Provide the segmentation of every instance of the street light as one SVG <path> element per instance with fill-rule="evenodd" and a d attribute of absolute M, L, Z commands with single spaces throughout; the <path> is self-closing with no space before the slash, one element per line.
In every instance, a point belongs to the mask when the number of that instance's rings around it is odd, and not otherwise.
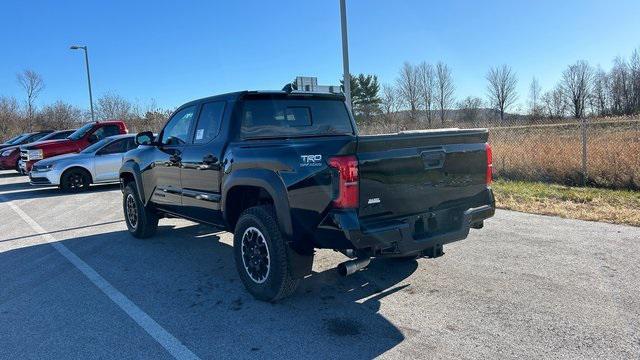
<path fill-rule="evenodd" d="M 341 27 L 342 39 L 343 65 L 343 82 L 344 92 L 347 104 L 351 109 L 351 100 L 350 77 L 349 64 L 348 45 L 347 28 L 346 7 L 345 0 L 340 0 Z"/>
<path fill-rule="evenodd" d="M 72 50 L 76 50 L 80 49 L 84 50 L 87 75 L 89 94 L 91 115 L 92 121 L 95 121 L 93 105 L 92 94 L 90 75 L 89 64 L 88 55 L 88 51 L 87 46 L 80 46 L 74 45 L 69 48 Z"/>

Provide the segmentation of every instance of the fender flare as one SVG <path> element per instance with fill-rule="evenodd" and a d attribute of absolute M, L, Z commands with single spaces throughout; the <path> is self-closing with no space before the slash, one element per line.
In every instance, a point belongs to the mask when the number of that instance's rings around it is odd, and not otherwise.
<path fill-rule="evenodd" d="M 273 199 L 279 227 L 282 232 L 289 241 L 293 241 L 293 230 L 289 202 L 286 188 L 281 178 L 275 172 L 265 169 L 240 169 L 234 171 L 225 178 L 222 187 L 222 193 L 221 206 L 223 218 L 228 222 L 226 214 L 227 195 L 232 188 L 236 186 L 251 186 L 263 188 Z"/>
<path fill-rule="evenodd" d="M 139 165 L 132 161 L 126 161 L 121 167 L 119 172 L 119 176 L 121 185 L 124 190 L 122 179 L 124 174 L 130 174 L 134 179 L 134 181 L 139 198 L 142 204 L 147 205 L 147 200 L 145 195 L 143 183 L 141 178 L 140 173 Z"/>

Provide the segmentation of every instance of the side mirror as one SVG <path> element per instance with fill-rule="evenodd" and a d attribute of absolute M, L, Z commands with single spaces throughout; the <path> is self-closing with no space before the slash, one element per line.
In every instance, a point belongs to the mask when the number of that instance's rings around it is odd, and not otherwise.
<path fill-rule="evenodd" d="M 144 131 L 146 132 L 141 132 L 136 135 L 135 138 L 135 143 L 138 145 L 152 145 L 153 143 L 154 137 L 153 133 L 149 131 Z"/>
<path fill-rule="evenodd" d="M 91 134 L 88 138 L 88 142 L 92 144 L 98 141 L 99 140 L 97 136 L 95 134 Z"/>

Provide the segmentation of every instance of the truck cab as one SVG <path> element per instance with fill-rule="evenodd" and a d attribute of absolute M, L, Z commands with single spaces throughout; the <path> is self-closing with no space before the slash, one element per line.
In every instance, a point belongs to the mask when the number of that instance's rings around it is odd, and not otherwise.
<path fill-rule="evenodd" d="M 466 238 L 471 228 L 481 228 L 484 221 L 495 213 L 491 186 L 491 150 L 486 129 L 421 131 L 361 137 L 343 95 L 289 91 L 244 91 L 197 100 L 179 107 L 156 138 L 145 132 L 137 135 L 139 147 L 126 154 L 120 174 L 123 191 L 123 209 L 129 231 L 136 237 L 152 236 L 161 217 L 178 217 L 209 224 L 234 233 L 234 254 L 240 278 L 251 294 L 260 300 L 274 301 L 291 294 L 301 279 L 310 273 L 315 249 L 326 248 L 339 251 L 352 259 L 338 266 L 339 272 L 348 275 L 367 265 L 372 258 L 383 257 L 413 258 L 442 256 L 444 244 Z"/>

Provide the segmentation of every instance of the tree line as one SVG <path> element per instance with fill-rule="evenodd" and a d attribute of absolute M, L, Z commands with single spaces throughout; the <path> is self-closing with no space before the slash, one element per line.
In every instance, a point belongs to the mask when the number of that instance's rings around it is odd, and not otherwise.
<path fill-rule="evenodd" d="M 485 75 L 486 91 L 484 95 L 456 99 L 453 70 L 445 62 L 412 64 L 407 61 L 402 65 L 394 82 L 382 85 L 375 74 L 360 74 L 351 76 L 352 108 L 357 120 L 365 124 L 376 121 L 382 121 L 397 124 L 398 130 L 408 124 L 414 128 L 440 126 L 457 121 L 476 123 L 481 119 L 502 123 L 506 118 L 526 115 L 531 119 L 572 117 L 578 119 L 590 116 L 636 115 L 640 113 L 640 48 L 633 52 L 629 58 L 616 57 L 610 70 L 606 71 L 599 66 L 595 67 L 583 60 L 567 66 L 555 87 L 544 91 L 535 77 L 531 80 L 524 107 L 517 108 L 520 95 L 517 90 L 519 80 L 516 72 L 507 64 L 490 68 Z M 6 137 L 22 132 L 44 129 L 64 129 L 77 127 L 89 118 L 87 111 L 60 100 L 40 107 L 35 106 L 37 100 L 46 87 L 43 78 L 34 70 L 24 70 L 16 75 L 16 82 L 25 93 L 22 102 L 13 97 L 0 96 L 0 134 Z M 118 119 L 126 120 L 132 131 L 144 129 L 158 131 L 173 110 L 159 108 L 153 100 L 143 104 L 132 102 L 114 93 L 107 93 L 96 99 L 97 120 Z"/>
<path fill-rule="evenodd" d="M 41 75 L 32 70 L 24 70 L 16 75 L 16 81 L 24 92 L 24 99 L 21 104 L 15 97 L 0 96 L 0 141 L 19 133 L 49 129 L 71 129 L 79 127 L 90 118 L 90 113 L 86 110 L 60 100 L 51 104 L 47 104 L 39 108 L 34 104 L 45 88 L 45 83 Z M 145 104 L 130 101 L 115 93 L 108 92 L 96 99 L 95 106 L 96 120 L 122 119 L 127 123 L 131 131 L 148 130 L 158 131 L 171 113 L 173 109 L 163 109 L 157 106 L 155 101 L 151 100 Z"/>
<path fill-rule="evenodd" d="M 502 122 L 509 116 L 522 115 L 535 119 L 546 118 L 555 119 L 569 117 L 579 119 L 591 116 L 605 116 L 636 115 L 640 113 L 640 48 L 633 52 L 629 59 L 618 57 L 614 59 L 612 68 L 607 72 L 599 66 L 595 67 L 583 60 L 567 66 L 557 84 L 544 92 L 535 76 L 531 81 L 525 101 L 517 108 L 520 97 L 517 90 L 519 80 L 516 72 L 507 64 L 490 68 L 485 75 L 486 89 L 484 96 L 468 96 L 456 101 L 454 81 L 451 68 L 443 62 L 432 64 L 424 62 L 418 64 L 404 63 L 394 83 L 379 85 L 377 76 L 364 74 L 351 77 L 352 108 L 358 120 L 365 123 L 379 119 L 386 121 L 397 121 L 400 116 L 413 123 L 422 122 L 425 127 L 444 125 L 446 120 L 476 121 L 489 110 L 489 121 Z M 450 119 L 451 115 L 455 110 L 455 119 Z"/>

